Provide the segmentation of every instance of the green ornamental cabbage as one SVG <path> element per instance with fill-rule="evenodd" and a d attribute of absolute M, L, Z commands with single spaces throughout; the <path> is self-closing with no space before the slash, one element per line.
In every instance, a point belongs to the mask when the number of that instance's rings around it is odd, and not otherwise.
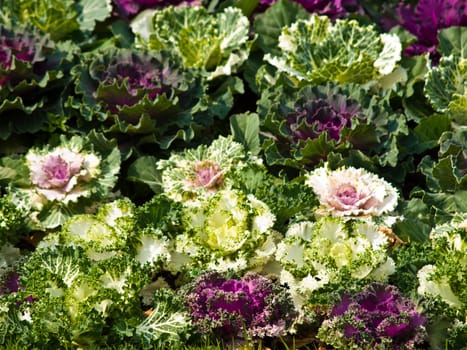
<path fill-rule="evenodd" d="M 401 57 L 402 48 L 399 38 L 392 34 L 379 34 L 373 26 L 362 26 L 356 20 L 348 19 L 339 19 L 333 24 L 329 18 L 324 16 L 313 15 L 307 20 L 298 20 L 288 27 L 283 28 L 279 40 L 280 55 L 276 56 L 269 54 L 265 55 L 265 60 L 282 72 L 286 74 L 290 79 L 298 84 L 302 81 L 307 83 L 320 84 L 330 81 L 341 83 L 353 83 L 362 84 L 375 83 L 379 79 L 392 73 Z"/>
<path fill-rule="evenodd" d="M 236 72 L 248 57 L 252 42 L 249 38 L 249 19 L 243 15 L 240 9 L 228 7 L 221 12 L 214 14 L 208 13 L 205 7 L 197 6 L 185 6 L 175 7 L 171 6 L 160 10 L 145 12 L 133 21 L 132 28 L 136 34 L 138 46 L 158 51 L 166 49 L 175 52 L 182 60 L 184 67 L 195 68 L 205 72 L 209 80 L 221 76 L 228 76 Z"/>

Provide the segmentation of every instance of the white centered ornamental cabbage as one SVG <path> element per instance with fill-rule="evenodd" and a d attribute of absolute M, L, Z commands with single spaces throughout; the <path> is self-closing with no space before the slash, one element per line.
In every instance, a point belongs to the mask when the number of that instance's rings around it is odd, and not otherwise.
<path fill-rule="evenodd" d="M 394 210 L 397 204 L 398 196 L 398 192 L 394 187 L 384 180 L 362 168 L 345 167 L 334 170 L 330 170 L 326 166 L 316 169 L 307 174 L 305 183 L 313 188 L 319 199 L 321 206 L 317 214 L 346 217 L 369 216 L 380 216 L 388 213 Z"/>
<path fill-rule="evenodd" d="M 86 196 L 91 189 L 82 184 L 89 182 L 97 177 L 101 171 L 99 167 L 101 160 L 97 155 L 77 150 L 64 147 L 59 147 L 45 154 L 39 151 L 31 150 L 26 156 L 27 164 L 30 170 L 30 175 L 31 181 L 36 187 L 37 193 L 43 196 L 49 201 L 59 201 L 65 203 L 72 201 L 76 201 L 79 196 Z"/>
<path fill-rule="evenodd" d="M 222 271 L 233 269 L 237 271 L 251 269 L 259 269 L 271 260 L 274 256 L 278 233 L 272 230 L 275 218 L 268 206 L 251 195 L 246 195 L 238 190 L 221 190 L 212 196 L 201 199 L 196 203 L 185 207 L 185 224 L 188 230 L 183 234 L 176 237 L 174 246 L 176 260 L 183 261 L 184 266 L 173 261 L 173 269 L 192 267 L 199 267 Z"/>
<path fill-rule="evenodd" d="M 348 220 L 338 217 L 322 217 L 316 222 L 304 221 L 290 225 L 285 237 L 277 246 L 276 258 L 282 266 L 281 279 L 283 283 L 287 283 L 295 293 L 305 296 L 327 285 L 350 283 L 360 280 L 374 280 L 385 281 L 395 270 L 395 264 L 387 253 L 389 242 L 385 235 L 376 224 L 363 220 Z"/>

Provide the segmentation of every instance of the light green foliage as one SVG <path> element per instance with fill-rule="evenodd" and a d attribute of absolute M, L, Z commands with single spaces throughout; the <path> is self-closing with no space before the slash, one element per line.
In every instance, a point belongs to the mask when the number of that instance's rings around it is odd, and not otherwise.
<path fill-rule="evenodd" d="M 144 13 L 134 20 L 132 24 L 132 29 L 136 33 L 138 46 L 156 50 L 166 49 L 176 52 L 182 60 L 184 67 L 196 68 L 204 71 L 209 79 L 221 76 L 228 76 L 235 72 L 248 57 L 252 41 L 248 40 L 249 21 L 238 8 L 229 7 L 217 14 L 209 14 L 204 7 L 192 6 L 182 6 L 180 7 L 168 7 L 161 10 L 148 13 Z"/>
<path fill-rule="evenodd" d="M 455 27 L 443 30 L 439 33 L 439 49 L 442 56 L 438 65 L 430 67 L 425 78 L 424 92 L 434 109 L 439 112 L 445 113 L 450 116 L 451 120 L 458 126 L 466 125 L 467 121 L 466 115 L 467 111 L 467 52 L 464 44 L 467 39 L 467 29 L 460 27 Z"/>
<path fill-rule="evenodd" d="M 196 268 L 224 271 L 230 270 L 243 271 L 254 268 L 261 269 L 266 263 L 272 259 L 280 235 L 272 230 L 275 218 L 268 206 L 251 195 L 247 195 L 238 190 L 229 190 L 225 189 L 218 192 L 209 198 L 201 199 L 197 202 L 185 206 L 184 224 L 185 232 L 175 238 L 173 256 L 168 268 L 172 271 L 187 271 Z"/>
<path fill-rule="evenodd" d="M 84 32 L 93 30 L 95 26 L 95 21 L 102 21 L 110 16 L 112 8 L 110 0 L 96 2 L 91 0 L 81 0 L 77 1 L 69 0 L 6 0 L 3 6 L 5 10 L 12 18 L 16 18 L 19 22 L 24 24 L 28 23 L 33 25 L 51 36 L 53 40 L 60 40 L 68 37 L 78 30 Z"/>
<path fill-rule="evenodd" d="M 371 26 L 360 26 L 356 20 L 338 20 L 333 25 L 330 19 L 323 16 L 313 15 L 307 20 L 298 20 L 288 27 L 284 27 L 279 38 L 280 55 L 274 56 L 269 54 L 265 55 L 266 60 L 297 83 L 303 81 L 315 84 L 320 84 L 330 81 L 341 83 L 354 83 L 363 84 L 374 82 L 378 79 L 391 73 L 400 59 L 401 51 L 401 45 L 397 36 L 390 34 L 380 34 Z"/>
<path fill-rule="evenodd" d="M 354 286 L 355 282 L 376 280 L 385 281 L 394 269 L 394 262 L 387 256 L 388 238 L 379 230 L 377 225 L 363 220 L 347 220 L 337 217 L 325 217 L 320 219 L 315 223 L 307 221 L 292 224 L 282 242 L 278 244 L 276 258 L 284 268 L 280 276 L 283 283 L 288 283 L 293 291 L 302 296 L 309 296 L 315 292 L 319 294 L 321 289 L 330 286 L 337 286 L 341 288 Z"/>

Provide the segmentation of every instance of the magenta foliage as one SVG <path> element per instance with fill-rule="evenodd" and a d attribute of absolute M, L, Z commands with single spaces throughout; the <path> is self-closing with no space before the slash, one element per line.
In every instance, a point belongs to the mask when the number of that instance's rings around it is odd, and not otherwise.
<path fill-rule="evenodd" d="M 378 344 L 387 343 L 389 338 L 393 349 L 411 349 L 417 344 L 423 342 L 425 335 L 424 325 L 427 320 L 416 311 L 414 303 L 409 299 L 401 295 L 397 287 L 376 282 L 369 286 L 363 291 L 353 296 L 344 295 L 340 303 L 333 308 L 331 315 L 336 322 L 342 329 L 345 336 L 355 344 L 376 346 Z"/>
<path fill-rule="evenodd" d="M 301 140 L 314 139 L 318 137 L 321 133 L 327 133 L 329 138 L 338 141 L 340 138 L 341 131 L 344 127 L 351 128 L 351 120 L 359 111 L 359 107 L 357 103 L 348 99 L 342 95 L 335 95 L 333 96 L 317 96 L 313 99 L 307 101 L 303 104 L 296 104 L 295 111 L 289 112 L 287 116 L 286 127 L 288 133 L 292 136 L 292 140 L 296 143 Z"/>
<path fill-rule="evenodd" d="M 284 335 L 296 315 L 289 294 L 285 288 L 265 277 L 252 272 L 248 273 L 241 279 L 227 278 L 218 272 L 209 272 L 199 277 L 190 288 L 185 297 L 185 304 L 190 312 L 193 323 L 202 332 L 212 332 L 228 340 L 235 338 L 242 338 L 246 336 L 252 339 L 262 338 L 267 336 L 274 337 Z"/>
<path fill-rule="evenodd" d="M 467 26 L 467 3 L 463 0 L 420 0 L 415 8 L 400 2 L 397 12 L 400 17 L 400 25 L 416 37 L 417 41 L 406 48 L 404 55 L 411 56 L 428 53 L 437 61 L 439 57 L 436 51 L 438 43 L 437 37 L 439 30 L 455 26 Z"/>

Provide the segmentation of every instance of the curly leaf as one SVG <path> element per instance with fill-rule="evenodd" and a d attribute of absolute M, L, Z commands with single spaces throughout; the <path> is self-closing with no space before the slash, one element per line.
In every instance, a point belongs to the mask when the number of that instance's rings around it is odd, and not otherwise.
<path fill-rule="evenodd" d="M 258 115 L 250 113 L 245 113 L 231 116 L 230 121 L 231 130 L 235 141 L 240 142 L 245 148 L 245 150 L 250 152 L 254 154 L 258 154 L 260 150 L 259 129 L 259 120 Z"/>
<path fill-rule="evenodd" d="M 252 42 L 248 38 L 249 22 L 239 8 L 229 7 L 215 14 L 209 14 L 204 7 L 192 6 L 184 6 L 180 7 L 168 7 L 159 11 L 146 13 L 131 24 L 136 35 L 138 46 L 155 50 L 167 49 L 176 53 L 181 59 L 185 67 L 200 69 L 207 74 L 208 80 L 219 76 L 230 75 L 235 72 L 247 59 Z M 148 29 L 148 19 L 153 13 L 151 27 Z"/>
<path fill-rule="evenodd" d="M 336 20 L 335 24 L 331 23 L 330 19 L 324 16 L 312 15 L 309 20 L 298 20 L 289 27 L 283 29 L 279 41 L 280 55 L 274 56 L 267 54 L 264 59 L 279 70 L 299 80 L 318 84 L 330 81 L 345 83 L 351 82 L 363 84 L 373 81 L 392 72 L 400 58 L 401 52 L 401 44 L 397 36 L 390 34 L 380 34 L 371 26 L 361 26 L 356 20 Z"/>

